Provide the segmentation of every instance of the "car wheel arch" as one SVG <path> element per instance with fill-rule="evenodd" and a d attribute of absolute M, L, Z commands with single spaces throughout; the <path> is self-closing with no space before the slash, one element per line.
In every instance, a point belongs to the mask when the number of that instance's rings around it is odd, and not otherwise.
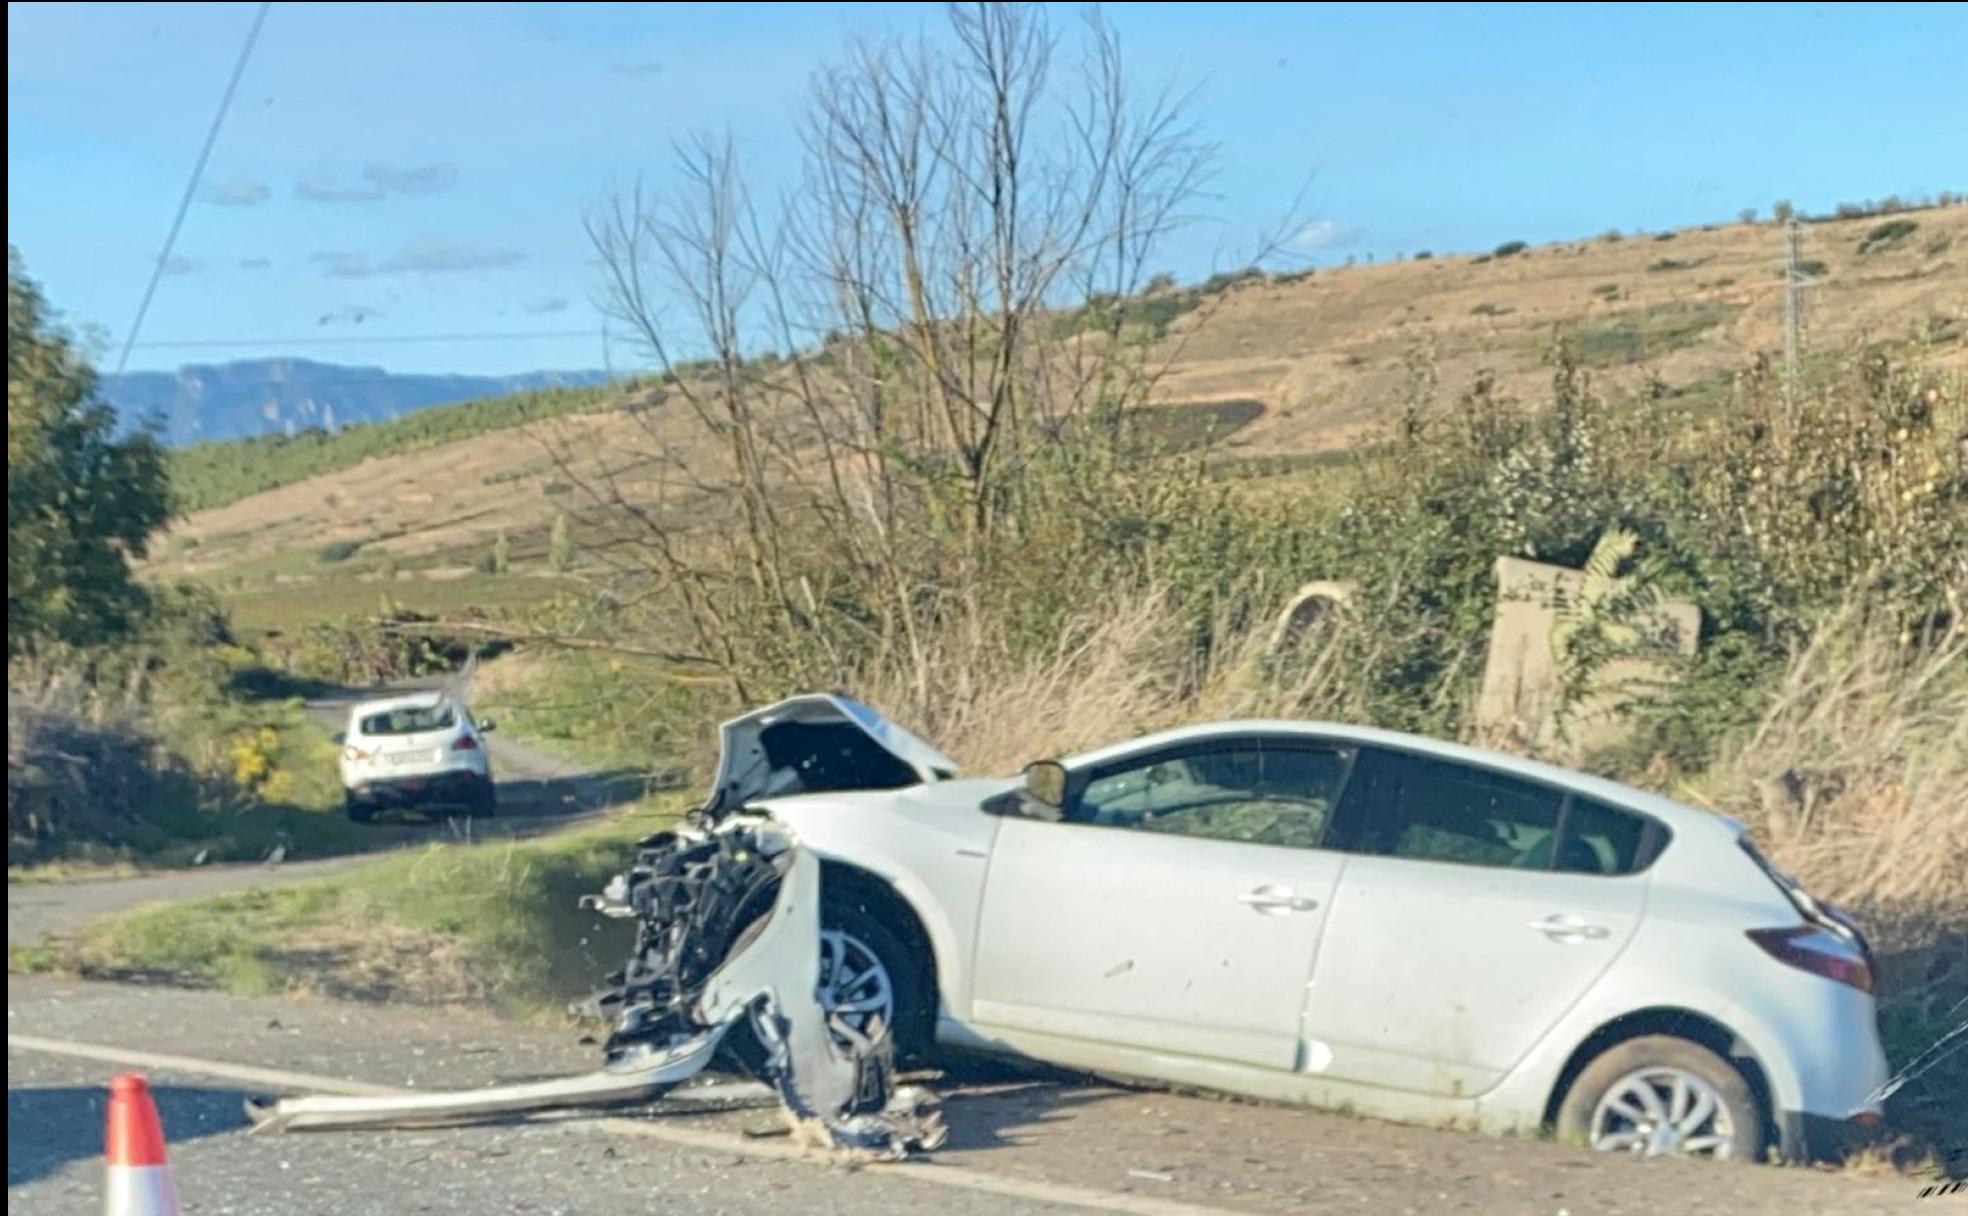
<path fill-rule="evenodd" d="M 1740 1034 L 1710 1015 L 1682 1007 L 1658 1006 L 1627 1012 L 1600 1025 L 1571 1051 L 1546 1099 L 1542 1123 L 1547 1128 L 1555 1126 L 1559 1110 L 1576 1079 L 1592 1061 L 1622 1043 L 1645 1036 L 1662 1035 L 1687 1040 L 1711 1050 L 1741 1072 L 1757 1102 L 1766 1135 L 1765 1143 L 1778 1144 L 1777 1109 L 1767 1070 L 1755 1051 Z"/>
<path fill-rule="evenodd" d="M 921 914 L 904 894 L 891 882 L 875 872 L 832 858 L 822 858 L 822 905 L 833 899 L 846 899 L 877 916 L 915 953 L 922 964 L 922 978 L 931 1011 L 942 1004 L 940 977 L 942 972 L 932 938 Z"/>

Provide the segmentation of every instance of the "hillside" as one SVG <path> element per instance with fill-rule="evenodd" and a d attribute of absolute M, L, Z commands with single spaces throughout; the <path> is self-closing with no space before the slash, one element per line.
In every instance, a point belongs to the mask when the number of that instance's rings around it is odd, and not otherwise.
<path fill-rule="evenodd" d="M 1782 346 L 1781 228 L 1738 224 L 1667 234 L 1551 244 L 1505 256 L 1461 255 L 1243 280 L 1210 292 L 1180 292 L 1154 355 L 1169 366 L 1159 395 L 1176 407 L 1253 402 L 1260 408 L 1211 409 L 1226 457 L 1256 472 L 1288 468 L 1382 432 L 1404 399 L 1413 352 L 1429 351 L 1447 396 L 1487 370 L 1508 394 L 1538 392 L 1554 335 L 1564 332 L 1583 363 L 1613 390 L 1636 388 L 1650 374 L 1683 400 L 1719 400 L 1734 372 Z M 154 567 L 163 574 L 226 575 L 236 592 L 277 589 L 291 597 L 318 582 L 339 603 L 374 604 L 376 580 L 461 579 L 498 531 L 538 540 L 569 501 L 569 470 L 557 466 L 557 455 L 575 454 L 577 464 L 652 446 L 676 447 L 688 431 L 658 409 L 625 415 L 601 394 L 562 406 L 559 419 L 516 428 L 499 402 L 456 407 L 435 445 L 407 451 L 379 431 L 329 439 L 315 466 L 332 470 L 191 515 L 172 528 Z M 1968 365 L 1968 207 L 1908 212 L 1883 242 L 1877 217 L 1813 223 L 1803 229 L 1802 259 L 1815 281 L 1805 295 L 1805 336 L 1813 356 L 1834 354 L 1858 340 L 1919 338 L 1946 364 Z M 199 448 L 208 463 L 246 477 L 262 454 L 247 446 Z M 366 562 L 330 571 L 314 555 L 333 543 L 344 557 L 358 546 Z M 492 429 L 448 442 L 481 422 Z"/>
<path fill-rule="evenodd" d="M 544 389 L 599 385 L 607 378 L 600 371 L 539 372 L 508 376 L 394 374 L 378 367 L 343 365 L 282 357 L 183 367 L 174 372 L 132 372 L 102 376 L 102 391 L 128 426 L 153 418 L 161 422 L 164 441 L 173 445 L 240 439 L 263 435 L 291 435 L 314 428 L 330 431 L 352 424 L 391 420 L 427 407 Z"/>

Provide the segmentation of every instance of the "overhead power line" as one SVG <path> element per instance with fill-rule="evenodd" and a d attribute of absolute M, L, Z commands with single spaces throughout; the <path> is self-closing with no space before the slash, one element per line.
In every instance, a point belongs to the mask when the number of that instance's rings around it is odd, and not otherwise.
<path fill-rule="evenodd" d="M 175 214 L 162 250 L 156 260 L 118 361 L 117 371 L 122 372 L 125 368 L 190 206 L 221 127 L 269 10 L 271 0 L 264 0 L 258 7 L 194 166 Z"/>
<path fill-rule="evenodd" d="M 164 340 L 129 344 L 136 349 L 210 349 L 261 346 L 326 346 L 534 340 L 580 338 L 593 338 L 597 333 L 593 329 L 566 330 L 398 335 L 355 335 L 279 337 L 239 339 Z"/>

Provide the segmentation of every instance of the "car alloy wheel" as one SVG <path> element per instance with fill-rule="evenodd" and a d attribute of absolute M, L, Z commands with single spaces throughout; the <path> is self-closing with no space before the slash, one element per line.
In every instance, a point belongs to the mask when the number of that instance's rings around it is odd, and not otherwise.
<path fill-rule="evenodd" d="M 1699 1076 L 1678 1068 L 1656 1065 L 1627 1074 L 1610 1086 L 1593 1111 L 1589 1143 L 1594 1150 L 1631 1153 L 1638 1156 L 1731 1157 L 1736 1138 L 1728 1107 L 1715 1087 Z"/>
<path fill-rule="evenodd" d="M 866 944 L 849 933 L 831 929 L 821 932 L 820 978 L 815 996 L 825 1011 L 865 1038 L 875 1031 L 885 1033 L 893 1024 L 895 1012 L 895 988 L 886 966 Z"/>

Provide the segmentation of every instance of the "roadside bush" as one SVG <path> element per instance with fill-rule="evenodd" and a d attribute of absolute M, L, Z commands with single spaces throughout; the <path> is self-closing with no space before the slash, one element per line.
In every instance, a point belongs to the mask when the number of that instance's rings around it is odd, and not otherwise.
<path fill-rule="evenodd" d="M 1875 226 L 1862 237 L 1855 251 L 1861 256 L 1894 246 L 1917 230 L 1919 226 L 1914 220 L 1896 219 Z"/>
<path fill-rule="evenodd" d="M 1502 258 L 1513 256 L 1524 252 L 1528 247 L 1527 242 L 1520 240 L 1514 240 L 1501 243 L 1493 251 L 1493 257 Z"/>
<path fill-rule="evenodd" d="M 343 562 L 353 557 L 362 548 L 362 541 L 344 539 L 332 542 L 319 550 L 317 556 L 321 562 L 330 564 Z"/>

